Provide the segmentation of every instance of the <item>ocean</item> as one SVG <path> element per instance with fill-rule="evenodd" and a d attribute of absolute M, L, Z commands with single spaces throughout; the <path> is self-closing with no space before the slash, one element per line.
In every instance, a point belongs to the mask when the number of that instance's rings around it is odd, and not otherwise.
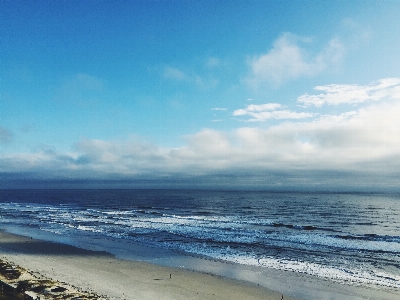
<path fill-rule="evenodd" d="M 306 274 L 349 285 L 400 289 L 400 194 L 326 193 L 243 191 L 165 190 L 82 190 L 0 190 L 0 228 L 26 234 L 39 236 L 72 244 L 79 238 L 80 246 L 90 248 L 99 240 L 113 241 L 115 250 L 132 242 L 184 255 L 204 258 L 211 260 Z M 124 251 L 130 252 L 127 245 Z M 102 250 L 100 245 L 96 250 Z"/>

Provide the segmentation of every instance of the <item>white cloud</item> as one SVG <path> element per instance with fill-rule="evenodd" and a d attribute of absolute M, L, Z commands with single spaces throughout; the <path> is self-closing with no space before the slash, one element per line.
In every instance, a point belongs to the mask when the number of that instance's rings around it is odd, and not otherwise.
<path fill-rule="evenodd" d="M 154 169 L 161 160 L 162 162 L 165 158 L 165 151 L 161 148 L 153 144 L 141 140 L 137 138 L 132 138 L 127 141 L 106 141 L 90 139 L 84 139 L 77 143 L 75 147 L 79 154 L 77 161 L 77 167 L 85 169 L 89 167 L 104 172 L 109 173 L 113 172 L 125 174 L 130 174 L 138 172 L 143 172 L 150 168 Z"/>
<path fill-rule="evenodd" d="M 303 48 L 301 47 L 301 43 L 311 43 L 310 39 L 300 37 L 290 33 L 285 33 L 274 42 L 273 47 L 268 53 L 253 57 L 249 62 L 251 69 L 251 73 L 247 80 L 250 85 L 256 87 L 263 83 L 268 82 L 278 85 L 285 80 L 297 78 L 303 75 L 311 76 L 319 74 L 329 66 L 339 64 L 345 54 L 345 48 L 338 38 L 331 39 L 326 47 L 319 53 L 313 57 Z"/>
<path fill-rule="evenodd" d="M 222 131 L 207 129 L 185 137 L 185 144 L 177 148 L 164 148 L 136 137 L 121 141 L 110 141 L 90 139 L 83 139 L 76 144 L 73 153 L 60 153 L 54 150 L 41 150 L 35 153 L 0 154 L 0 170 L 4 173 L 16 173 L 20 172 L 48 174 L 50 178 L 56 177 L 87 178 L 110 178 L 114 176 L 138 176 L 147 175 L 151 178 L 159 178 L 164 176 L 188 178 L 192 176 L 222 173 L 240 177 L 237 172 L 253 175 L 278 171 L 282 174 L 294 174 L 300 171 L 313 172 L 317 170 L 328 173 L 332 171 L 343 172 L 353 172 L 358 175 L 354 180 L 368 174 L 372 178 L 383 178 L 393 180 L 400 170 L 400 101 L 394 101 L 390 98 L 399 99 L 398 79 L 385 79 L 368 87 L 371 93 L 378 95 L 384 94 L 388 100 L 370 103 L 366 106 L 336 115 L 320 115 L 316 118 L 300 121 L 288 120 L 266 128 L 244 127 L 229 131 Z M 278 102 L 259 105 L 249 105 L 246 109 L 234 111 L 235 116 L 249 116 L 254 119 L 264 120 L 271 117 L 295 119 L 302 116 L 298 113 L 285 110 Z"/>
<path fill-rule="evenodd" d="M 260 112 L 264 111 L 275 110 L 282 107 L 282 105 L 277 103 L 266 103 L 268 104 L 254 105 L 248 105 L 246 109 L 247 111 L 256 112 Z"/>
<path fill-rule="evenodd" d="M 163 77 L 167 79 L 178 81 L 184 81 L 189 79 L 189 76 L 187 75 L 182 71 L 176 68 L 173 68 L 168 66 L 164 68 Z"/>
<path fill-rule="evenodd" d="M 204 131 L 196 136 L 197 143 L 188 145 L 184 151 L 191 151 L 193 160 L 197 160 L 202 167 L 207 166 L 201 158 L 202 154 L 206 153 L 207 161 L 214 166 L 221 162 L 221 156 L 224 162 L 228 161 L 230 167 L 237 166 L 253 168 L 279 168 L 286 170 L 291 168 L 347 170 L 356 168 L 361 171 L 373 162 L 380 166 L 381 171 L 395 171 L 400 161 L 388 163 L 391 157 L 400 157 L 400 103 L 382 103 L 335 116 L 323 116 L 316 120 L 308 122 L 285 122 L 265 129 L 246 127 L 235 130 L 229 133 L 210 131 Z M 177 154 L 184 149 L 176 149 Z M 199 146 L 203 145 L 207 151 Z M 215 159 L 215 164 L 210 163 Z"/>
<path fill-rule="evenodd" d="M 296 101 L 306 106 L 313 106 L 320 107 L 325 104 L 329 105 L 350 104 L 356 104 L 371 101 L 376 101 L 384 99 L 400 99 L 400 78 L 386 78 L 378 81 L 367 86 L 351 85 L 344 84 L 342 85 L 334 84 L 322 86 L 318 86 L 313 89 L 324 92 L 318 95 L 313 95 L 305 94 L 299 97 Z"/>
<path fill-rule="evenodd" d="M 264 121 L 270 119 L 300 119 L 312 117 L 313 115 L 309 113 L 301 112 L 302 113 L 294 112 L 289 110 L 283 109 L 282 105 L 275 103 L 266 103 L 268 104 L 254 105 L 249 105 L 244 109 L 238 109 L 233 112 L 233 116 L 247 116 L 245 115 L 252 117 L 248 120 L 252 122 L 259 121 Z"/>
<path fill-rule="evenodd" d="M 185 72 L 177 68 L 169 66 L 165 66 L 162 72 L 161 76 L 165 79 L 177 82 L 182 82 L 191 84 L 203 89 L 207 89 L 214 88 L 219 84 L 219 80 L 213 77 L 201 76 L 194 72 L 189 71 Z"/>
<path fill-rule="evenodd" d="M 225 111 L 228 109 L 226 108 L 211 108 L 211 110 L 216 111 Z"/>
<path fill-rule="evenodd" d="M 389 157 L 400 156 L 400 103 L 382 103 L 339 115 L 331 116 L 322 116 L 318 119 L 308 122 L 285 122 L 265 129 L 245 127 L 228 132 L 206 129 L 195 134 L 186 136 L 186 145 L 178 148 L 165 148 L 134 138 L 127 141 L 108 141 L 85 139 L 76 144 L 75 154 L 62 154 L 51 151 L 16 156 L 8 155 L 7 160 L 20 161 L 15 166 L 23 170 L 50 165 L 58 170 L 90 170 L 102 173 L 137 174 L 145 172 L 182 172 L 189 174 L 214 170 L 228 170 L 234 168 L 279 168 L 286 171 L 292 168 L 316 169 L 351 169 L 362 163 L 368 164 L 369 162 L 384 163 Z M 385 165 L 388 169 L 396 167 L 396 163 Z"/>

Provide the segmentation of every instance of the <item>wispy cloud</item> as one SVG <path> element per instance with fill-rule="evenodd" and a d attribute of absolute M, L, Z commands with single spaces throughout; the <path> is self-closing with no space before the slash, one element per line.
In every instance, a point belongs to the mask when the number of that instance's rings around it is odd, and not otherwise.
<path fill-rule="evenodd" d="M 105 84 L 103 80 L 91 75 L 84 73 L 79 73 L 64 80 L 56 90 L 55 95 L 55 99 L 60 102 L 65 103 L 85 104 L 90 103 L 97 101 L 105 87 Z"/>
<path fill-rule="evenodd" d="M 173 67 L 169 66 L 165 66 L 162 73 L 162 77 L 165 79 L 177 82 L 182 82 L 191 84 L 200 88 L 213 88 L 217 86 L 219 82 L 219 80 L 215 78 L 206 76 L 201 76 L 195 72 L 188 71 L 184 71 L 180 69 Z"/>
<path fill-rule="evenodd" d="M 264 121 L 270 119 L 299 119 L 308 118 L 313 116 L 313 114 L 304 112 L 296 112 L 285 109 L 281 104 L 275 103 L 266 103 L 268 104 L 254 105 L 249 105 L 244 109 L 238 109 L 233 112 L 233 116 L 248 116 L 252 117 L 247 121 L 253 122 L 258 121 Z"/>
<path fill-rule="evenodd" d="M 318 91 L 322 91 L 323 93 L 316 95 L 312 95 L 306 94 L 299 97 L 296 101 L 306 106 L 313 106 L 320 107 L 324 105 L 355 104 L 371 101 L 376 101 L 388 98 L 395 99 L 400 99 L 400 78 L 386 78 L 378 81 L 367 86 L 351 85 L 340 85 L 334 84 L 314 87 L 314 89 Z"/>
<path fill-rule="evenodd" d="M 13 134 L 11 131 L 11 130 L 8 129 L 0 126 L 0 142 L 1 144 L 5 144 L 11 142 L 11 139 L 12 141 L 14 135 Z"/>
<path fill-rule="evenodd" d="M 216 111 L 225 111 L 228 109 L 226 108 L 211 108 L 211 110 Z"/>
<path fill-rule="evenodd" d="M 311 39 L 302 37 L 289 33 L 285 33 L 273 43 L 273 47 L 268 53 L 253 57 L 248 61 L 252 72 L 246 80 L 251 86 L 257 87 L 261 84 L 268 82 L 277 85 L 281 84 L 285 80 L 297 78 L 303 75 L 310 76 L 317 75 L 328 67 L 339 63 L 343 58 L 345 51 L 344 45 L 336 38 L 331 39 L 325 47 L 317 55 L 313 56 L 307 52 L 301 45 L 311 43 Z"/>
<path fill-rule="evenodd" d="M 165 66 L 163 73 L 163 77 L 166 79 L 178 81 L 184 81 L 189 80 L 189 76 L 187 75 L 182 71 L 176 68 L 175 68 L 168 66 L 166 68 Z"/>
<path fill-rule="evenodd" d="M 221 60 L 219 58 L 213 57 L 209 57 L 206 62 L 206 66 L 209 68 L 215 68 L 220 66 L 221 64 Z"/>

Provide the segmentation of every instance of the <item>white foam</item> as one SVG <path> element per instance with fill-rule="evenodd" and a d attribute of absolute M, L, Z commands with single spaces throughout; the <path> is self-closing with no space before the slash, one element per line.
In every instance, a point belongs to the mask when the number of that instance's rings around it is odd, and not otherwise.
<path fill-rule="evenodd" d="M 214 249 L 203 244 L 202 246 L 198 247 L 191 245 L 186 245 L 181 249 L 187 252 L 199 255 L 213 258 L 219 260 L 246 265 L 269 268 L 307 274 L 342 283 L 351 283 L 355 285 L 375 285 L 396 288 L 400 288 L 400 275 L 389 274 L 375 270 L 373 271 L 361 268 L 354 269 L 329 266 L 309 262 L 290 260 L 292 259 L 278 259 L 271 257 L 266 257 L 260 258 L 253 254 L 244 255 L 228 247 L 226 249 L 218 250 Z"/>
<path fill-rule="evenodd" d="M 371 284 L 391 287 L 400 288 L 400 276 L 383 272 L 370 265 L 362 266 L 342 261 L 320 263 L 295 260 L 291 258 L 280 258 L 264 256 L 240 250 L 228 244 L 238 244 L 247 246 L 250 250 L 256 243 L 267 249 L 272 247 L 311 252 L 317 250 L 334 251 L 334 248 L 355 251 L 389 251 L 400 255 L 400 243 L 394 240 L 372 239 L 343 239 L 333 235 L 312 231 L 277 229 L 271 227 L 272 221 L 268 219 L 246 218 L 242 216 L 201 216 L 195 215 L 183 216 L 172 214 L 152 214 L 152 210 L 144 214 L 138 214 L 136 210 L 123 211 L 92 209 L 80 209 L 70 206 L 57 206 L 8 203 L 1 203 L 0 208 L 6 211 L 22 212 L 34 215 L 29 224 L 36 224 L 41 226 L 42 230 L 62 234 L 69 230 L 98 233 L 119 238 L 126 237 L 132 233 L 165 233 L 175 236 L 179 242 L 163 242 L 166 247 L 229 262 L 308 274 L 340 282 L 367 285 Z M 211 241 L 212 246 L 203 241 Z M 220 242 L 222 246 L 214 246 Z M 159 240 L 150 242 L 159 243 Z M 144 239 L 150 238 L 146 235 Z"/>

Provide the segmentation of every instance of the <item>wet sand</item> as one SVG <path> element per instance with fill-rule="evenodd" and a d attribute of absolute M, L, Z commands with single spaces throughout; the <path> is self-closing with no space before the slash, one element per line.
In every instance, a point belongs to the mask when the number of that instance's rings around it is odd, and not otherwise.
<path fill-rule="evenodd" d="M 359 286 L 343 284 L 309 275 L 266 268 L 260 268 L 227 263 L 180 255 L 151 248 L 135 243 L 129 243 L 121 248 L 121 240 L 115 241 L 115 248 L 111 247 L 112 253 L 116 249 L 126 249 L 116 254 L 118 258 L 109 253 L 95 250 L 105 248 L 92 246 L 87 250 L 65 244 L 65 239 L 61 243 L 43 241 L 5 232 L 0 229 L 0 258 L 30 270 L 43 277 L 71 285 L 72 289 L 102 295 L 107 299 L 232 299 L 275 299 L 280 300 L 283 293 L 284 299 L 323 300 L 399 300 L 400 291 L 392 288 Z M 87 245 L 84 241 L 77 245 Z"/>
<path fill-rule="evenodd" d="M 280 300 L 282 294 L 251 283 L 183 269 L 161 266 L 148 263 L 122 260 L 116 258 L 111 254 L 104 252 L 86 250 L 63 244 L 32 239 L 0 231 L 0 254 L 1 258 L 37 273 L 42 276 L 68 284 L 78 289 L 104 296 L 110 299 L 155 299 L 159 300 L 166 299 L 215 299 L 238 300 L 247 299 Z M 296 299 L 284 295 L 284 300 L 294 300 Z"/>

